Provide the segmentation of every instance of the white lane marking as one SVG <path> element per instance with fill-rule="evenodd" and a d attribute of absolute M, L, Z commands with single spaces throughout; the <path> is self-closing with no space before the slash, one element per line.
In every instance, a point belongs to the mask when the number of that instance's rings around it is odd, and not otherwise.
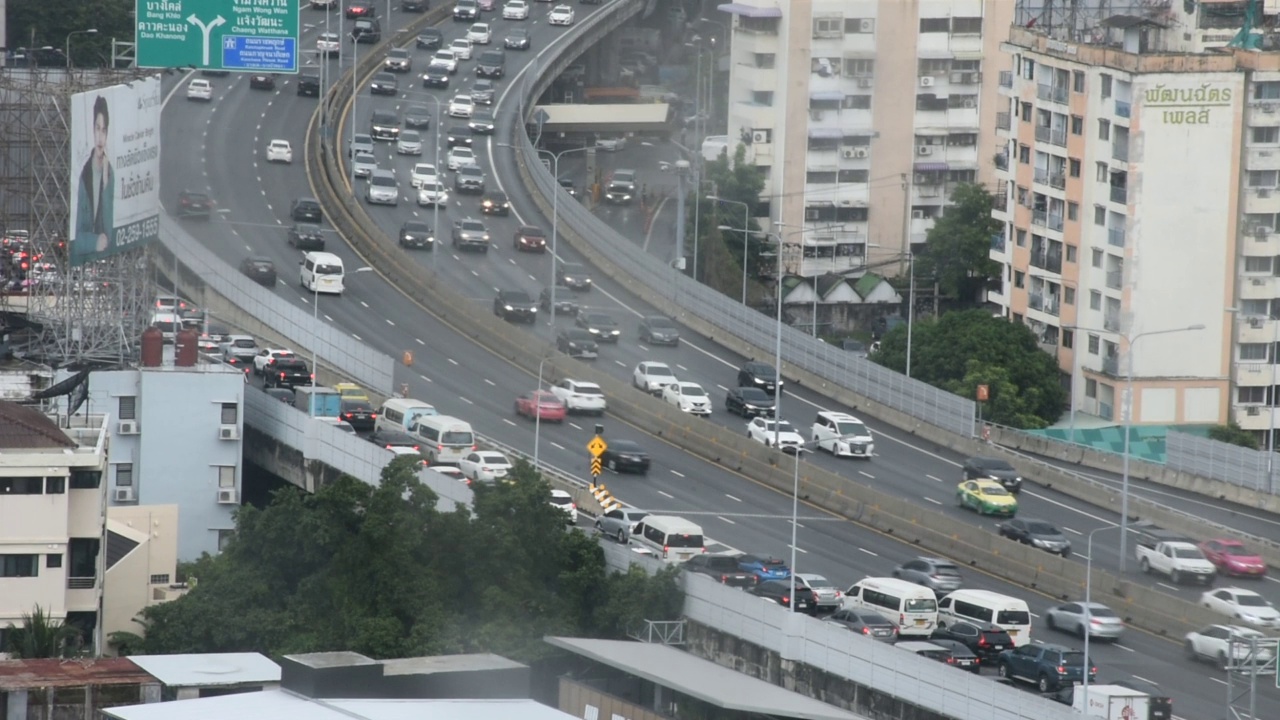
<path fill-rule="evenodd" d="M 1079 531 L 1069 527 L 1063 526 L 1062 530 L 1078 535 L 1083 535 L 1083 533 Z"/>
<path fill-rule="evenodd" d="M 861 470 L 858 470 L 859 474 L 869 479 L 875 480 L 875 476 Z"/>
<path fill-rule="evenodd" d="M 936 505 L 942 505 L 942 503 L 941 502 L 929 497 L 925 496 L 923 499 L 927 501 Z"/>
<path fill-rule="evenodd" d="M 516 426 L 516 423 L 506 418 L 502 418 L 503 422 L 514 427 Z"/>
<path fill-rule="evenodd" d="M 550 444 L 560 450 L 565 450 L 565 447 L 556 442 L 552 441 L 549 441 L 549 445 Z"/>
<path fill-rule="evenodd" d="M 649 348 L 642 344 L 637 344 L 637 346 L 641 351 L 646 353 L 651 352 Z"/>
<path fill-rule="evenodd" d="M 722 385 L 717 385 L 716 387 L 721 390 L 728 392 L 728 388 Z"/>
<path fill-rule="evenodd" d="M 725 496 L 726 497 L 737 502 L 744 502 L 739 498 L 734 496 L 726 493 Z"/>
<path fill-rule="evenodd" d="M 670 499 L 674 499 L 674 496 L 664 491 L 658 489 L 658 493 Z"/>
<path fill-rule="evenodd" d="M 687 372 L 688 372 L 688 368 L 680 364 L 677 364 L 676 367 L 680 370 Z"/>
<path fill-rule="evenodd" d="M 615 359 L 615 363 L 620 366 L 624 368 L 628 366 L 623 362 Z"/>
<path fill-rule="evenodd" d="M 572 422 L 568 422 L 569 426 L 573 428 L 578 430 L 582 430 L 582 427 Z"/>
<path fill-rule="evenodd" d="M 1076 552 L 1073 551 L 1073 556 L 1077 557 L 1083 560 L 1088 561 L 1089 557 L 1086 555 Z"/>
<path fill-rule="evenodd" d="M 1169 584 L 1161 582 L 1156 582 L 1157 586 L 1173 591 L 1178 592 L 1179 588 Z"/>
<path fill-rule="evenodd" d="M 1160 684 L 1145 678 L 1141 676 L 1135 674 L 1131 676 L 1137 680 L 1151 685 L 1156 687 Z"/>
<path fill-rule="evenodd" d="M 496 384 L 492 381 L 486 378 L 482 380 L 487 384 L 496 387 Z"/>
<path fill-rule="evenodd" d="M 352 332 L 352 337 L 358 341 L 363 341 L 361 337 L 353 333 Z"/>
<path fill-rule="evenodd" d="M 1134 649 L 1117 643 L 1113 643 L 1113 647 L 1120 649 L 1124 651 L 1132 653 L 1137 652 Z"/>
<path fill-rule="evenodd" d="M 466 403 L 470 405 L 474 405 L 474 403 L 468 399 L 464 397 L 459 397 L 459 399 Z"/>
<path fill-rule="evenodd" d="M 874 552 L 861 547 L 856 548 L 862 552 L 869 555 L 873 556 L 878 557 L 878 554 Z"/>
<path fill-rule="evenodd" d="M 926 477 L 935 481 L 939 482 L 943 482 L 943 480 L 942 479 L 930 474 L 926 474 Z"/>
<path fill-rule="evenodd" d="M 392 320 L 388 319 L 386 319 L 387 324 L 393 326 L 395 326 L 395 324 Z"/>
<path fill-rule="evenodd" d="M 334 322 L 333 318 L 325 313 L 324 318 L 329 322 Z"/>
<path fill-rule="evenodd" d="M 734 521 L 722 516 L 717 516 L 717 520 L 718 519 L 730 524 L 736 524 Z"/>
<path fill-rule="evenodd" d="M 419 344 L 425 346 L 426 344 L 423 340 L 416 338 L 415 337 L 415 341 Z"/>
<path fill-rule="evenodd" d="M 419 377 L 423 380 L 430 383 L 433 382 L 429 377 L 420 374 Z"/>
<path fill-rule="evenodd" d="M 686 477 L 684 474 L 679 472 L 675 470 L 670 470 L 671 474 L 675 475 L 682 478 Z"/>
<path fill-rule="evenodd" d="M 804 554 L 808 554 L 808 551 L 804 549 L 797 546 L 791 545 L 789 543 L 788 547 L 796 551 Z"/>
<path fill-rule="evenodd" d="M 1210 676 L 1209 679 L 1213 681 L 1221 684 L 1225 686 L 1229 684 L 1225 681 L 1219 678 L 1213 677 Z"/>
<path fill-rule="evenodd" d="M 361 300 L 360 299 L 360 304 L 365 308 L 369 308 L 370 306 L 365 301 Z"/>
<path fill-rule="evenodd" d="M 451 364 L 458 367 L 459 363 L 457 361 L 451 358 L 447 358 L 447 361 Z"/>

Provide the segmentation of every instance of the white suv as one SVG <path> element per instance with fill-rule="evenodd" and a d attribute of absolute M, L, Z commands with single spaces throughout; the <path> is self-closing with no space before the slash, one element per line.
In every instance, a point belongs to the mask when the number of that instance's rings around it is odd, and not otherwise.
<path fill-rule="evenodd" d="M 804 440 L 788 421 L 777 421 L 771 418 L 757 417 L 751 420 L 747 427 L 747 437 L 768 447 L 772 447 L 776 444 L 781 450 L 793 452 L 804 444 Z"/>
<path fill-rule="evenodd" d="M 700 416 L 709 416 L 711 412 L 711 401 L 705 390 L 698 383 L 683 381 L 678 381 L 663 388 L 662 397 L 668 404 L 675 405 L 683 412 Z"/>
<path fill-rule="evenodd" d="M 603 415 L 607 408 L 607 402 L 600 387 L 595 383 L 568 379 L 564 379 L 555 384 L 552 388 L 553 395 L 559 398 L 569 412 Z"/>
<path fill-rule="evenodd" d="M 212 101 L 212 85 L 208 80 L 197 78 L 192 80 L 188 83 L 186 96 L 190 100 Z"/>
<path fill-rule="evenodd" d="M 840 457 L 858 457 L 870 460 L 874 451 L 873 437 L 865 424 L 855 417 L 846 413 L 823 411 L 818 413 L 812 427 L 812 440 L 818 447 Z"/>
<path fill-rule="evenodd" d="M 678 381 L 668 365 L 664 363 L 651 361 L 645 361 L 638 364 L 633 373 L 633 385 L 638 388 L 653 395 L 660 395 L 665 387 Z"/>

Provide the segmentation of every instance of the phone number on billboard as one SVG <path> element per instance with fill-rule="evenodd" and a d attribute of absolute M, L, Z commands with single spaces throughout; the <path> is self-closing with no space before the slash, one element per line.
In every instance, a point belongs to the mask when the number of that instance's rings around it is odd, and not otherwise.
<path fill-rule="evenodd" d="M 159 223 L 159 216 L 154 216 L 118 229 L 116 235 L 116 246 L 120 247 L 136 243 L 142 240 L 158 237 Z"/>

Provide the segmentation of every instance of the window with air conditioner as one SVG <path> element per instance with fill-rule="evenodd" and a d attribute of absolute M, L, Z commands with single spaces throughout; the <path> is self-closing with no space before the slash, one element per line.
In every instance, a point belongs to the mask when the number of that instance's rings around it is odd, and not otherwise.
<path fill-rule="evenodd" d="M 134 396 L 122 396 L 118 398 L 117 419 L 122 420 L 136 420 L 136 402 L 137 398 Z"/>
<path fill-rule="evenodd" d="M 771 144 L 771 130 L 767 129 L 756 129 L 752 131 L 752 144 Z"/>
<path fill-rule="evenodd" d="M 114 484 L 118 487 L 132 487 L 134 483 L 134 467 L 132 463 L 120 463 L 114 465 Z"/>
<path fill-rule="evenodd" d="M 1270 256 L 1245 256 L 1244 261 L 1244 272 L 1248 274 L 1272 274 L 1273 264 L 1274 257 Z"/>
<path fill-rule="evenodd" d="M 875 20 L 870 18 L 844 18 L 844 32 L 847 34 L 861 34 L 874 33 L 875 29 Z"/>
<path fill-rule="evenodd" d="M 221 403 L 221 425 L 236 425 L 238 418 L 238 403 Z"/>

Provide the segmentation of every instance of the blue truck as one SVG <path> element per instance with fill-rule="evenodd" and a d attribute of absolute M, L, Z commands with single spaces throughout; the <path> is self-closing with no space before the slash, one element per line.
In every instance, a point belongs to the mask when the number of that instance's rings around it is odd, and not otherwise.
<path fill-rule="evenodd" d="M 295 406 L 314 417 L 332 418 L 336 419 L 340 416 L 341 406 L 341 394 L 333 388 L 318 386 L 302 386 L 295 388 Z"/>

